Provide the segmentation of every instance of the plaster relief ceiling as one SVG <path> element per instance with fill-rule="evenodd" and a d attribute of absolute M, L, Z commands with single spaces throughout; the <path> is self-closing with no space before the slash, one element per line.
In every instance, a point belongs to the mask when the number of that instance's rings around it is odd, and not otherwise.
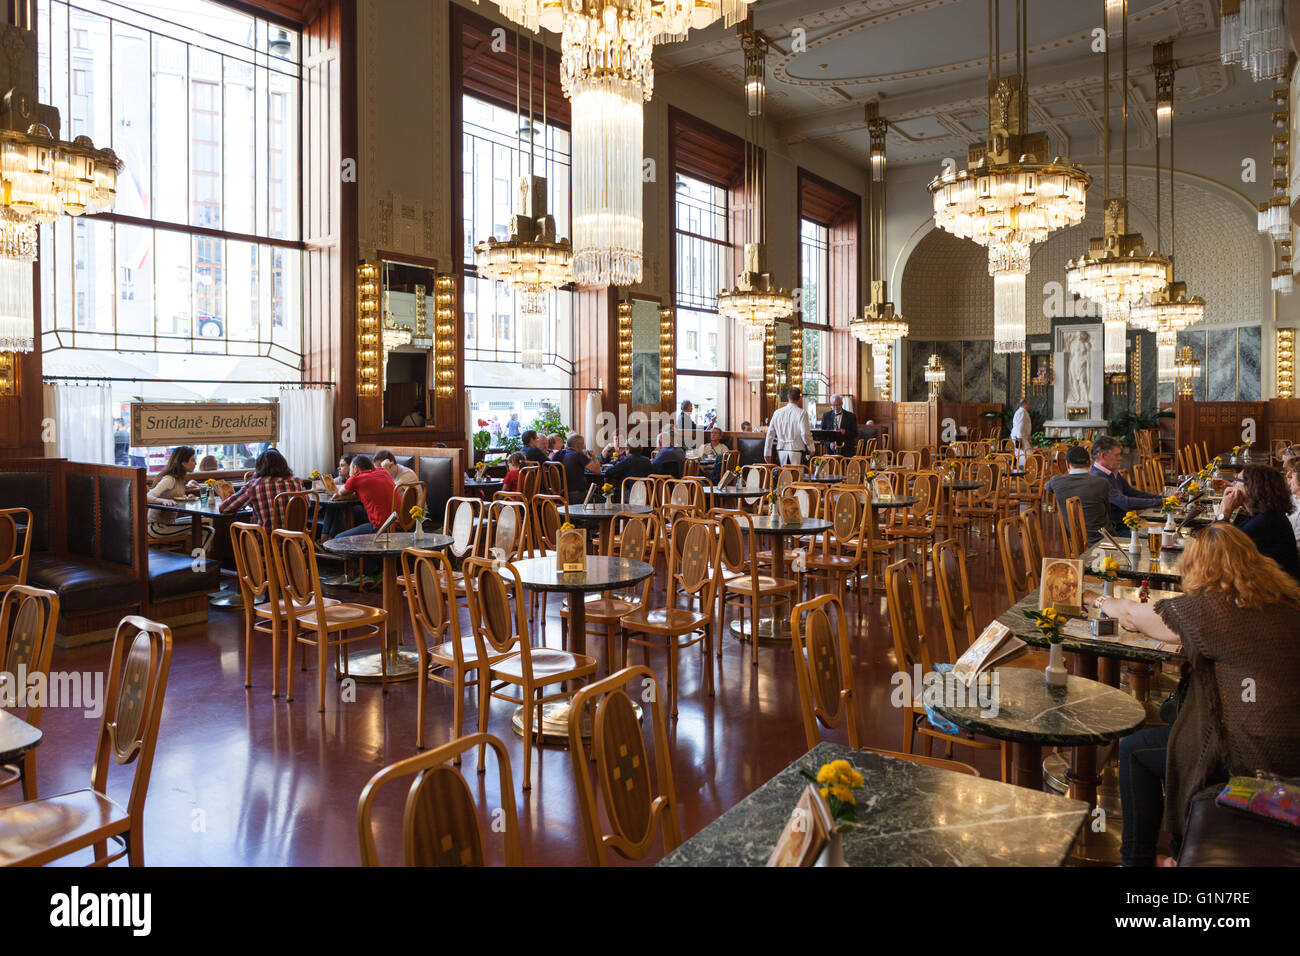
<path fill-rule="evenodd" d="M 966 147 L 987 135 L 986 88 L 988 37 L 987 0 L 861 0 L 846 4 L 817 0 L 758 0 L 753 7 L 754 26 L 770 40 L 768 93 L 773 135 L 789 142 L 812 142 L 859 164 L 869 147 L 864 110 L 866 103 L 879 99 L 882 115 L 890 120 L 890 161 L 902 164 L 932 163 L 952 155 L 964 159 Z M 1219 62 L 1218 0 L 1130 0 L 1130 105 L 1140 146 L 1152 133 L 1155 92 L 1151 68 L 1151 44 L 1172 38 L 1179 67 L 1176 94 L 1180 124 L 1238 113 L 1269 113 L 1271 87 Z M 1102 0 L 1033 0 L 1027 5 L 1031 127 L 1050 133 L 1054 150 L 1077 161 L 1100 155 L 1102 90 L 1102 57 L 1092 51 L 1092 30 L 1102 24 Z M 655 67 L 662 72 L 682 71 L 740 91 L 744 66 L 735 32 L 716 25 L 683 42 L 659 47 Z M 1014 2 L 1003 2 L 1001 47 L 1004 70 L 1014 70 Z M 1119 96 L 1119 56 L 1112 56 L 1112 111 Z M 807 49 L 794 50 L 800 38 Z"/>

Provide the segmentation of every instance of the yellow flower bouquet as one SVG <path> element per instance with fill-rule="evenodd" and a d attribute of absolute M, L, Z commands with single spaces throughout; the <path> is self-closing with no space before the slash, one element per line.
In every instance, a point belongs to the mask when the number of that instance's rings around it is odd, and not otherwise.
<path fill-rule="evenodd" d="M 831 816 L 837 827 L 843 824 L 857 825 L 856 812 L 857 801 L 854 791 L 864 786 L 864 777 L 847 761 L 841 759 L 822 765 L 815 774 L 802 767 L 798 768 L 804 777 L 818 785 L 820 794 L 826 802 Z"/>
<path fill-rule="evenodd" d="M 311 472 L 310 478 L 314 481 L 321 481 L 322 477 L 321 473 L 317 468 Z"/>
<path fill-rule="evenodd" d="M 1197 494 L 1200 490 L 1200 485 L 1195 481 L 1191 481 L 1185 489 L 1189 496 Z M 1199 473 L 1197 477 L 1201 477 Z"/>
<path fill-rule="evenodd" d="M 1123 518 L 1123 522 L 1129 529 L 1136 529 L 1143 523 L 1137 511 L 1128 511 Z"/>
<path fill-rule="evenodd" d="M 1094 573 L 1105 582 L 1113 582 L 1118 578 L 1119 564 L 1114 558 L 1108 555 L 1102 559 L 1094 569 Z"/>
<path fill-rule="evenodd" d="M 1180 503 L 1177 496 L 1173 495 L 1167 497 L 1162 501 L 1161 508 L 1162 513 L 1168 515 L 1176 511 Z"/>
<path fill-rule="evenodd" d="M 601 485 L 601 492 L 606 495 L 611 494 L 614 490 L 613 484 L 606 482 Z"/>
<path fill-rule="evenodd" d="M 1027 611 L 1023 612 L 1044 635 L 1051 644 L 1059 644 L 1063 639 L 1063 628 L 1066 622 L 1066 616 L 1055 609 L 1050 607 L 1041 611 Z"/>
<path fill-rule="evenodd" d="M 560 525 L 560 530 L 572 530 L 575 526 L 571 522 L 565 521 Z"/>
<path fill-rule="evenodd" d="M 421 506 L 417 505 L 409 508 L 409 515 L 418 523 L 424 522 L 425 517 L 425 510 Z"/>

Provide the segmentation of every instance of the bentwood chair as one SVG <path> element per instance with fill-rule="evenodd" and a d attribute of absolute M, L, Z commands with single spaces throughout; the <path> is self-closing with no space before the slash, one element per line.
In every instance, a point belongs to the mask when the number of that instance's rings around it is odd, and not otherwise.
<path fill-rule="evenodd" d="M 1027 593 L 1037 586 L 1040 565 L 1032 564 L 1032 547 L 1024 521 L 1018 516 L 1001 519 L 998 524 L 1000 552 L 1008 603 L 1014 605 Z"/>
<path fill-rule="evenodd" d="M 935 669 L 924 621 L 924 607 L 921 597 L 919 579 L 911 560 L 904 560 L 891 565 L 886 571 L 887 600 L 898 669 L 912 678 L 917 674 L 925 675 Z M 911 697 L 902 708 L 904 719 L 902 753 L 912 753 L 915 737 L 919 734 L 925 742 L 927 757 L 933 740 L 939 739 L 949 746 L 958 745 L 977 750 L 999 750 L 1003 782 L 1009 779 L 1009 749 L 1004 742 L 983 740 L 970 735 L 955 735 L 933 725 L 926 714 L 923 704 L 923 687 L 911 687 Z"/>
<path fill-rule="evenodd" d="M 317 525 L 320 502 L 319 493 L 310 491 L 292 491 L 278 493 L 272 500 L 272 527 L 295 531 L 304 531 L 314 535 Z"/>
<path fill-rule="evenodd" d="M 29 509 L 19 507 L 0 509 L 0 593 L 17 584 L 26 584 L 31 542 L 34 532 L 32 513 Z M 19 530 L 20 520 L 25 530 Z"/>
<path fill-rule="evenodd" d="M 9 681 L 23 680 L 20 684 L 9 685 L 15 699 L 9 703 L 8 711 L 39 730 L 45 698 L 43 693 L 27 693 L 29 688 L 34 688 L 33 678 L 39 677 L 48 689 L 50 682 L 50 665 L 55 639 L 60 603 L 56 592 L 13 583 L 0 599 L 0 674 L 9 675 Z M 32 749 L 12 764 L 0 764 L 0 790 L 20 782 L 24 799 L 33 800 L 37 798 L 36 749 Z"/>
<path fill-rule="evenodd" d="M 546 647 L 532 647 L 529 640 L 529 620 L 520 577 L 513 564 L 507 563 L 498 568 L 494 561 L 471 557 L 465 563 L 470 620 L 479 660 L 497 658 L 486 677 L 479 676 L 479 734 L 486 737 L 492 698 L 523 706 L 524 765 L 521 789 L 531 790 L 531 763 L 534 740 L 541 741 L 545 704 L 570 699 L 575 689 L 564 690 L 567 682 L 584 682 L 597 672 L 595 658 Z M 478 771 L 484 770 L 484 748 L 479 746 Z M 518 688 L 519 697 L 505 691 L 508 687 Z M 545 689 L 556 685 L 561 689 L 548 694 Z M 582 759 L 580 754 L 574 754 L 572 760 Z"/>
<path fill-rule="evenodd" d="M 965 525 L 967 530 L 986 529 L 986 554 L 994 534 L 995 523 L 1001 515 L 1001 469 L 998 463 L 980 461 L 971 471 L 971 479 L 982 483 L 980 487 L 971 491 L 959 492 L 955 511 L 957 519 Z"/>
<path fill-rule="evenodd" d="M 818 546 L 813 549 L 807 559 L 808 576 L 814 579 L 821 578 L 833 585 L 842 605 L 846 600 L 846 583 L 859 578 L 864 569 L 864 558 L 871 541 L 871 510 L 860 496 L 860 490 L 837 485 L 828 490 L 824 508 L 824 516 L 831 524 L 831 528 L 819 537 Z"/>
<path fill-rule="evenodd" d="M 328 605 L 322 591 L 315 554 L 310 537 L 306 533 L 275 529 L 271 535 L 276 577 L 281 587 L 287 612 L 289 647 L 288 658 L 291 663 L 294 649 L 300 645 L 316 646 L 317 650 L 317 685 L 318 711 L 324 712 L 329 653 L 333 649 L 337 663 L 347 675 L 346 649 L 349 644 L 377 639 L 380 653 L 382 685 L 388 682 L 387 636 L 389 623 L 385 609 L 365 605 L 340 603 Z M 295 669 L 290 665 L 287 700 L 294 700 Z"/>
<path fill-rule="evenodd" d="M 644 648 L 647 655 L 652 648 L 668 652 L 670 714 L 677 715 L 678 666 L 681 649 L 697 644 L 703 644 L 702 667 L 705 687 L 710 697 L 714 695 L 712 648 L 715 637 L 716 595 L 720 574 L 721 535 L 717 523 L 708 519 L 679 518 L 674 526 L 668 554 L 666 607 L 654 608 L 650 602 L 653 577 L 646 580 L 640 607 L 621 618 L 626 644 L 636 644 Z M 645 636 L 639 639 L 629 636 L 638 633 Z M 687 608 L 680 607 L 682 601 L 687 601 Z"/>
<path fill-rule="evenodd" d="M 792 616 L 792 638 L 797 684 L 806 741 L 810 750 L 822 741 L 818 723 L 833 731 L 845 725 L 850 748 L 860 748 L 861 744 L 853 682 L 853 666 L 848 638 L 847 621 L 842 600 L 834 595 L 827 594 L 795 606 Z"/>
<path fill-rule="evenodd" d="M 411 513 L 413 508 L 422 507 L 421 492 L 424 486 L 422 482 L 395 485 L 393 493 L 392 512 L 397 515 L 394 523 L 397 529 L 403 532 L 409 532 L 415 527 L 416 519 Z"/>
<path fill-rule="evenodd" d="M 543 489 L 549 494 L 562 495 L 566 501 L 571 500 L 568 485 L 566 469 L 561 462 L 549 461 L 543 464 Z"/>
<path fill-rule="evenodd" d="M 1044 541 L 1041 514 L 1036 508 L 1023 512 L 1020 516 L 1024 524 L 1025 535 L 1028 559 L 1032 568 L 1041 569 L 1042 560 L 1046 553 L 1044 549 Z"/>
<path fill-rule="evenodd" d="M 277 578 L 266 529 L 261 524 L 236 522 L 231 525 L 231 540 L 242 601 L 244 625 L 245 688 L 252 687 L 253 636 L 259 634 L 270 636 L 272 656 L 272 696 L 278 698 L 280 694 L 280 656 L 282 638 L 287 638 L 287 620 L 289 615 L 307 613 L 307 609 L 293 607 L 285 601 Z M 286 643 L 287 666 L 292 670 L 292 647 Z M 324 606 L 338 605 L 337 599 L 322 598 Z"/>
<path fill-rule="evenodd" d="M 645 506 L 653 506 L 658 500 L 656 489 L 656 481 L 654 477 L 628 477 L 623 479 L 620 490 L 620 498 L 623 503 Z"/>
<path fill-rule="evenodd" d="M 539 464 L 524 465 L 521 471 L 517 487 L 519 491 L 529 501 L 542 490 L 543 478 L 543 470 Z"/>
<path fill-rule="evenodd" d="M 1076 496 L 1066 499 L 1066 508 L 1064 513 L 1058 513 L 1065 550 L 1068 557 L 1077 557 L 1085 552 L 1087 545 L 1086 524 L 1081 499 Z"/>
<path fill-rule="evenodd" d="M 143 816 L 167 683 L 172 647 L 170 628 L 133 614 L 121 619 L 115 634 L 103 710 L 91 774 L 90 788 L 0 807 L 0 866 L 39 866 L 93 846 L 94 866 L 104 866 L 126 855 L 131 866 L 143 866 Z M 136 763 L 130 793 L 125 808 L 108 795 L 110 764 L 124 765 Z M 121 848 L 110 856 L 107 852 L 110 838 Z"/>
<path fill-rule="evenodd" d="M 466 780 L 450 764 L 460 765 L 462 754 L 474 747 L 491 747 L 497 760 L 501 803 L 504 813 L 504 858 L 506 866 L 521 866 L 519 830 L 513 792 L 513 782 L 508 753 L 501 741 L 492 735 L 481 733 L 461 737 L 428 752 L 393 763 L 373 776 L 364 787 L 358 800 L 357 819 L 362 866 L 380 866 L 372 821 L 375 800 L 382 787 L 401 778 L 412 777 L 404 804 L 402 831 L 402 857 L 404 866 L 485 867 L 486 855 L 479 823 L 480 812 Z"/>
<path fill-rule="evenodd" d="M 915 544 L 922 575 L 927 573 L 927 545 L 932 548 L 937 532 L 942 490 L 942 477 L 938 472 L 919 471 L 903 476 L 902 495 L 908 497 L 917 497 L 916 503 L 907 507 L 893 510 L 893 521 L 887 532 L 887 537 L 892 541 Z"/>
<path fill-rule="evenodd" d="M 644 860 L 662 829 L 662 847 L 665 855 L 680 846 L 681 837 L 667 728 L 655 676 L 648 667 L 632 665 L 575 693 L 569 715 L 569 736 L 579 804 L 582 815 L 590 866 L 608 866 L 608 850 L 613 850 L 627 860 Z M 647 695 L 654 743 L 654 775 L 632 696 L 645 702 Z M 583 729 L 590 720 L 596 787 L 592 783 L 591 761 L 583 758 Z M 596 795 L 597 789 L 611 833 L 603 830 Z"/>
<path fill-rule="evenodd" d="M 758 666 L 758 641 L 755 636 L 763 610 L 775 613 L 778 606 L 792 607 L 800 586 L 796 579 L 780 579 L 761 573 L 758 557 L 757 536 L 753 527 L 753 517 L 746 513 L 716 508 L 710 515 L 718 523 L 721 539 L 719 557 L 722 577 L 719 595 L 718 619 L 720 626 L 725 625 L 727 607 L 736 607 L 743 628 L 746 608 L 749 612 L 751 656 L 751 665 Z M 715 651 L 718 658 L 722 657 L 722 642 L 719 638 Z"/>
<path fill-rule="evenodd" d="M 463 735 L 465 691 L 486 677 L 488 667 L 506 656 L 489 654 L 485 664 L 479 660 L 477 642 L 473 636 L 463 637 L 454 596 L 451 562 L 444 553 L 414 548 L 403 550 L 401 557 L 403 576 L 408 582 L 406 594 L 418 656 L 426 679 L 417 681 L 417 723 L 416 748 L 423 751 L 428 682 L 432 681 L 452 688 L 453 700 L 452 732 L 453 740 Z M 474 680 L 466 680 L 471 671 L 476 675 Z"/>

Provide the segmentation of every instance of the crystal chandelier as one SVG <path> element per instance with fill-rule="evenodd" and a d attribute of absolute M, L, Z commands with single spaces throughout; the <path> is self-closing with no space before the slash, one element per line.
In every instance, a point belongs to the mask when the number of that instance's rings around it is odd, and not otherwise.
<path fill-rule="evenodd" d="M 760 337 L 778 320 L 790 317 L 794 310 L 794 301 L 791 293 L 775 284 L 768 270 L 765 239 L 766 201 L 766 163 L 760 159 L 760 140 L 765 137 L 764 115 L 750 116 L 747 107 L 745 125 L 744 178 L 746 192 L 750 200 L 746 224 L 747 240 L 744 249 L 744 266 L 734 289 L 720 291 L 716 299 L 719 315 L 737 321 L 751 338 Z M 741 36 L 747 60 L 756 59 L 762 75 L 767 40 L 751 30 L 745 30 Z"/>
<path fill-rule="evenodd" d="M 79 136 L 70 142 L 58 139 L 62 120 L 57 109 L 38 102 L 31 91 L 13 87 L 5 93 L 0 123 L 0 351 L 31 352 L 35 345 L 34 266 L 37 250 L 37 226 L 53 222 L 61 213 L 75 217 L 109 211 L 115 205 L 117 177 L 124 165 L 111 149 L 97 149 L 89 137 Z M 23 26 L 21 15 L 12 35 L 21 29 L 27 34 L 13 53 L 16 58 L 29 51 L 34 57 L 34 34 Z"/>
<path fill-rule="evenodd" d="M 872 219 L 869 254 L 871 299 L 860 317 L 854 317 L 850 322 L 850 330 L 858 340 L 871 346 L 875 388 L 888 389 L 891 376 L 892 345 L 899 339 L 908 335 L 909 325 L 902 316 L 896 314 L 893 303 L 889 302 L 884 277 L 884 259 L 886 216 L 885 156 L 888 122 L 879 116 L 878 102 L 867 104 L 866 113 L 871 143 L 870 160 L 872 175 L 869 191 L 869 200 Z"/>
<path fill-rule="evenodd" d="M 1284 0 L 1221 0 L 1221 59 L 1224 64 L 1236 64 L 1249 71 L 1255 81 L 1285 76 L 1289 49 L 1284 13 Z"/>
<path fill-rule="evenodd" d="M 928 384 L 930 397 L 934 398 L 938 396 L 946 379 L 946 371 L 937 354 L 932 354 L 923 370 L 924 381 Z"/>
<path fill-rule="evenodd" d="M 1183 397 L 1192 397 L 1194 390 L 1194 381 L 1201 376 L 1201 362 L 1193 354 L 1189 346 L 1183 346 L 1178 352 L 1178 357 L 1174 364 L 1175 378 L 1178 384 L 1178 394 Z"/>
<path fill-rule="evenodd" d="M 1104 373 L 1122 374 L 1127 366 L 1126 331 L 1132 318 L 1132 309 L 1165 288 L 1169 260 L 1160 254 L 1145 251 L 1142 233 L 1128 231 L 1127 170 L 1128 120 L 1128 35 L 1127 0 L 1121 0 L 1122 56 L 1121 85 L 1123 92 L 1121 109 L 1122 131 L 1122 185 L 1119 197 L 1110 196 L 1110 45 L 1107 41 L 1103 58 L 1103 86 L 1105 197 L 1105 235 L 1090 240 L 1088 253 L 1067 263 L 1068 291 L 1097 304 L 1103 320 Z"/>
<path fill-rule="evenodd" d="M 948 169 L 930 183 L 936 225 L 962 238 L 970 239 L 989 249 L 989 271 L 995 281 L 995 353 L 1023 352 L 1025 339 L 1024 294 L 1031 245 L 1045 241 L 1052 232 L 1082 222 L 1086 214 L 1085 196 L 1092 179 L 1083 169 L 1058 156 L 1049 162 L 1050 142 L 1046 133 L 1028 133 L 1028 105 L 1026 0 L 1016 0 L 1016 75 L 1001 76 L 999 51 L 994 50 L 995 26 L 1000 20 L 1000 0 L 995 0 L 991 7 L 988 89 L 990 134 L 987 142 L 972 145 L 968 151 L 968 169 L 958 172 Z"/>
<path fill-rule="evenodd" d="M 521 119 L 522 97 L 520 82 L 520 38 L 516 33 L 516 100 L 517 160 L 522 167 L 524 152 L 521 137 L 528 131 L 527 173 L 517 176 L 518 187 L 509 238 L 502 242 L 491 236 L 475 245 L 476 265 L 480 276 L 506 285 L 514 291 L 518 305 L 521 366 L 536 369 L 543 367 L 546 341 L 546 300 L 549 294 L 574 280 L 572 247 L 568 239 L 557 239 L 554 218 L 547 211 L 547 175 L 534 175 L 537 133 L 533 97 L 533 40 L 529 38 L 528 116 L 526 122 Z M 540 131 L 543 137 L 548 136 L 547 53 L 542 45 L 542 110 Z M 549 151 L 543 141 L 543 172 L 549 165 Z"/>
<path fill-rule="evenodd" d="M 1272 197 L 1260 206 L 1258 212 L 1258 231 L 1267 234 L 1276 242 L 1290 241 L 1291 231 L 1290 199 L 1289 192 L 1289 98 L 1287 81 L 1280 77 L 1273 90 L 1272 135 Z"/>
<path fill-rule="evenodd" d="M 643 104 L 653 97 L 653 44 L 683 40 L 691 28 L 703 28 L 722 16 L 729 27 L 742 19 L 751 0 L 497 0 L 502 15 L 533 32 L 544 29 L 562 34 L 561 81 L 572 106 L 573 275 L 578 284 L 600 286 L 637 284 L 643 275 L 642 232 Z"/>

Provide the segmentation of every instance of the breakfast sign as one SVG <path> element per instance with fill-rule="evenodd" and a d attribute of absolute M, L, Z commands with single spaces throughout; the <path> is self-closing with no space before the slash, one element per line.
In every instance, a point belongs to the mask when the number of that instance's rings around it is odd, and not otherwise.
<path fill-rule="evenodd" d="M 261 403 L 135 403 L 130 406 L 131 445 L 137 447 L 161 447 L 174 445 L 248 443 L 274 443 L 279 441 L 279 402 Z"/>

